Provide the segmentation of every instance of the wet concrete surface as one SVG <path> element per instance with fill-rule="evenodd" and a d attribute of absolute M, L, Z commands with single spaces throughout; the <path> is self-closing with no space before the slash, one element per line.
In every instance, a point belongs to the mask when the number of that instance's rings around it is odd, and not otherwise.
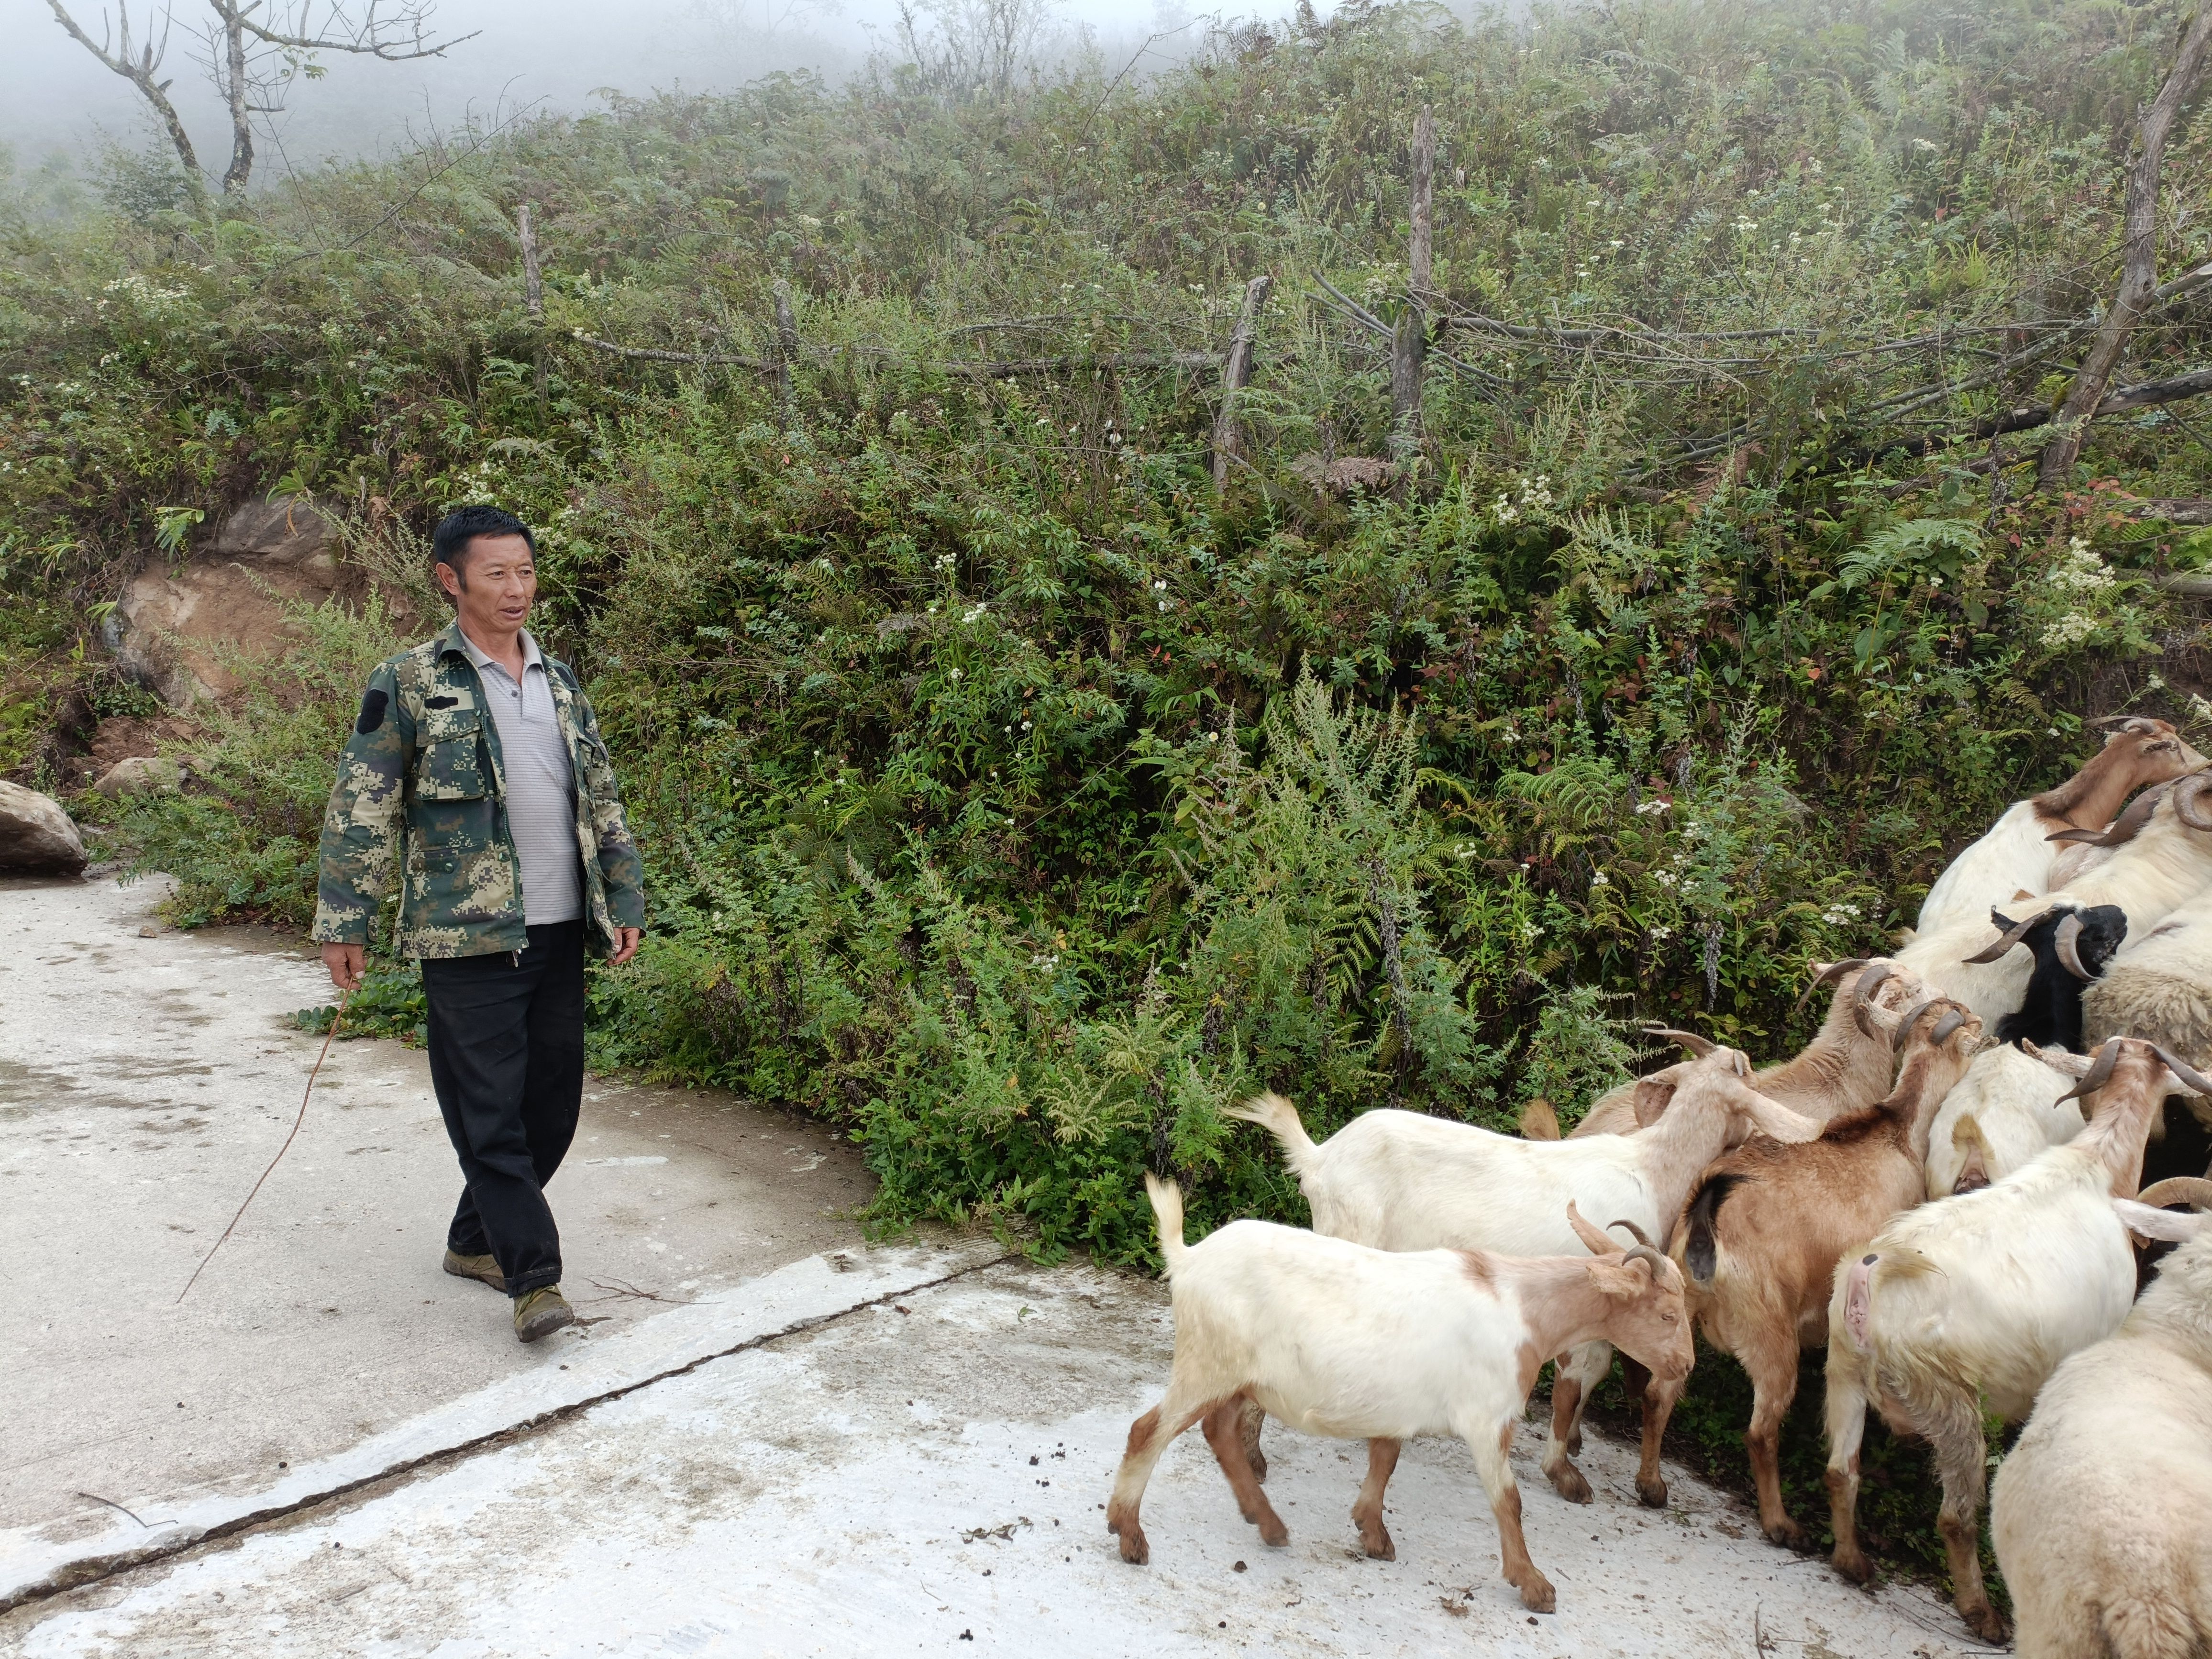
<path fill-rule="evenodd" d="M 108 1517 L 99 1502 L 258 1480 L 514 1370 L 704 1291 L 860 1239 L 852 1213 L 873 1191 L 854 1147 L 819 1125 L 711 1094 L 590 1081 L 576 1146 L 549 1190 L 562 1229 L 567 1291 L 594 1325 L 532 1350 L 514 1341 L 504 1297 L 440 1271 L 445 1227 L 461 1184 L 420 1053 L 385 1040 L 333 1043 L 299 1137 L 183 1305 L 176 1297 L 289 1131 L 320 1041 L 291 1024 L 292 1012 L 332 1000 L 321 963 L 299 942 L 260 928 L 179 933 L 159 921 L 160 884 L 0 879 L 0 1325 L 10 1336 L 0 1389 L 0 1528 Z"/>

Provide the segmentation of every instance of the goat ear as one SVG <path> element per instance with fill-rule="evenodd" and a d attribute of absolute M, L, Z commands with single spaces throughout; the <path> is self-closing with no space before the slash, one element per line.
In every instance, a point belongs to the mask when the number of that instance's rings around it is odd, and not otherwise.
<path fill-rule="evenodd" d="M 1636 1121 L 1639 1129 L 1648 1128 L 1659 1121 L 1671 1102 L 1677 1086 L 1674 1079 L 1654 1076 L 1639 1079 L 1635 1091 L 1633 1104 Z"/>
<path fill-rule="evenodd" d="M 1760 1133 L 1784 1143 L 1802 1143 L 1819 1139 L 1823 1126 L 1819 1122 L 1784 1106 L 1753 1090 L 1746 1089 L 1740 1102 L 1741 1109 Z"/>
<path fill-rule="evenodd" d="M 2115 1198 L 2110 1201 L 2129 1231 L 2144 1239 L 2156 1242 L 2186 1243 L 2198 1237 L 2210 1218 L 2204 1212 L 2185 1213 L 2155 1208 L 2129 1200 Z"/>
<path fill-rule="evenodd" d="M 1609 1258 L 1594 1262 L 1588 1267 L 1593 1286 L 1609 1301 L 1626 1303 L 1638 1300 L 1650 1294 L 1656 1275 Z"/>

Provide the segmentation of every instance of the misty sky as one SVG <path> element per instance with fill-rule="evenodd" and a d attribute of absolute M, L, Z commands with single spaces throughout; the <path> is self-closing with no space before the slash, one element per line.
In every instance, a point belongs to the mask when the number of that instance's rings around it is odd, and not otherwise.
<path fill-rule="evenodd" d="M 332 154 L 356 154 L 404 142 L 409 127 L 442 126 L 540 98 L 552 109 L 585 108 L 602 86 L 635 94 L 675 87 L 702 90 L 732 87 L 772 70 L 811 66 L 837 76 L 856 67 L 876 45 L 890 49 L 896 0 L 827 0 L 809 10 L 791 0 L 441 0 L 436 17 L 447 35 L 482 32 L 441 59 L 396 64 L 331 57 L 325 81 L 295 87 L 277 131 L 281 148 L 258 138 L 264 165 L 257 184 Z M 18 169 L 34 166 L 57 152 L 82 156 L 109 138 L 136 149 L 151 141 L 149 112 L 136 88 L 100 65 L 57 24 L 46 0 L 0 0 L 0 143 L 12 149 Z M 228 128 L 219 104 L 193 60 L 190 26 L 204 10 L 200 0 L 174 0 L 176 19 L 163 71 L 175 80 L 170 91 L 210 173 L 219 174 L 228 157 Z M 1069 25 L 1089 24 L 1108 54 L 1127 58 L 1155 26 L 1164 0 L 1064 0 L 1059 14 Z M 89 34 L 100 39 L 102 9 L 96 0 L 63 0 Z M 131 5 L 132 24 L 140 26 L 145 8 Z"/>

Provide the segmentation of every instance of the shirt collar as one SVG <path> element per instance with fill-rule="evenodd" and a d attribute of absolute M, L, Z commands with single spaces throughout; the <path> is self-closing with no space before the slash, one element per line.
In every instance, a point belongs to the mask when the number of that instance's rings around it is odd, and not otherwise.
<path fill-rule="evenodd" d="M 489 667 L 503 667 L 470 639 L 457 621 L 452 626 L 452 632 L 461 649 L 480 672 Z M 542 654 L 532 635 L 526 628 L 520 636 L 525 664 L 525 675 L 533 667 L 544 671 Z"/>

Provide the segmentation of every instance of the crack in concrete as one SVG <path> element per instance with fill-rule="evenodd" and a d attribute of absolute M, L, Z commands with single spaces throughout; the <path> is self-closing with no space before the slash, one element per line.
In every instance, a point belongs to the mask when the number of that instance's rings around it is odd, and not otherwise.
<path fill-rule="evenodd" d="M 326 1489 L 133 1550 L 86 1557 L 11 1592 L 0 1593 L 0 1617 L 132 1570 L 179 1557 L 200 1547 L 319 1509 L 371 1486 L 400 1477 L 452 1464 L 484 1450 L 520 1442 L 600 1406 L 683 1376 L 716 1360 L 744 1353 L 790 1336 L 833 1325 L 857 1313 L 936 1289 L 1017 1259 L 1016 1252 L 1004 1251 L 931 1279 L 899 1287 L 830 1313 L 811 1316 L 641 1378 L 376 1471 Z"/>

